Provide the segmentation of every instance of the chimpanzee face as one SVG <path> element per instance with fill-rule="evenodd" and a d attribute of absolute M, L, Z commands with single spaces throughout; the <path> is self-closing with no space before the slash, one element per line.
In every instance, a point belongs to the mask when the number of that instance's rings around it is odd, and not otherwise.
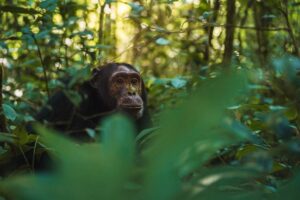
<path fill-rule="evenodd" d="M 111 109 L 115 109 L 126 113 L 136 119 L 142 117 L 144 109 L 144 101 L 142 97 L 144 88 L 140 74 L 134 69 L 123 64 L 116 64 L 114 65 L 108 65 L 102 68 L 98 69 L 99 70 L 94 77 L 94 82 L 96 83 L 91 84 L 98 90 L 100 95 L 103 100 Z"/>
<path fill-rule="evenodd" d="M 143 111 L 143 101 L 141 97 L 142 93 L 142 84 L 140 75 L 135 71 L 126 67 L 127 66 L 119 65 L 117 70 L 113 72 L 109 80 L 108 88 L 109 90 L 109 95 L 116 100 L 116 107 L 119 109 L 128 113 L 136 118 L 141 118 Z"/>

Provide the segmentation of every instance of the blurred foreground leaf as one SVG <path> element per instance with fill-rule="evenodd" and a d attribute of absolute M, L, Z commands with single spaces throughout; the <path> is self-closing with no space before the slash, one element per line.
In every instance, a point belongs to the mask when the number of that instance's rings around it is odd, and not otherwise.
<path fill-rule="evenodd" d="M 59 165 L 57 170 L 54 174 L 30 175 L 8 180 L 1 183 L 1 188 L 3 188 L 11 195 L 19 199 L 41 200 L 66 199 L 80 200 L 87 199 L 122 199 L 123 193 L 123 186 L 129 175 L 130 169 L 133 163 L 134 147 L 133 129 L 129 121 L 121 116 L 115 116 L 104 122 L 103 142 L 101 144 L 83 145 L 79 145 L 39 126 L 37 128 L 38 132 L 42 135 L 43 140 L 52 150 L 52 154 L 58 155 Z"/>
<path fill-rule="evenodd" d="M 244 87 L 245 81 L 241 76 L 235 75 L 227 75 L 223 77 L 208 81 L 188 100 L 180 107 L 164 114 L 162 118 L 162 127 L 157 134 L 158 136 L 152 145 L 145 154 L 146 159 L 149 164 L 147 167 L 144 199 L 154 199 L 159 200 L 168 199 L 172 199 L 180 189 L 180 169 L 188 168 L 183 174 L 188 174 L 192 169 L 208 160 L 218 149 L 226 145 L 234 142 L 237 137 L 235 138 L 230 134 L 221 134 L 218 128 L 221 124 L 222 118 L 224 114 L 224 109 L 232 103 L 235 97 Z M 188 159 L 190 155 L 186 150 L 194 148 L 199 156 L 197 162 L 194 162 L 192 166 L 183 166 L 189 164 Z"/>

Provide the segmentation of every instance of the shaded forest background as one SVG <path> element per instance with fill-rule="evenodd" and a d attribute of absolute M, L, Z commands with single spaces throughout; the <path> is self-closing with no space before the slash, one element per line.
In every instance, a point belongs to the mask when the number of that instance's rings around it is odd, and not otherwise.
<path fill-rule="evenodd" d="M 41 1 L 25 0 L 0 0 L 0 42 L 1 88 L 0 143 L 0 175 L 4 179 L 0 184 L 0 193 L 4 199 L 114 199 L 243 199 L 248 198 L 269 199 L 297 199 L 300 178 L 298 174 L 300 150 L 299 130 L 300 124 L 299 80 L 300 1 L 294 0 L 140 0 L 133 1 L 103 0 L 45 0 Z M 90 78 L 91 69 L 111 61 L 126 62 L 134 65 L 143 75 L 149 95 L 149 108 L 156 128 L 143 131 L 136 139 L 132 138 L 131 124 L 121 117 L 113 117 L 103 125 L 109 136 L 100 144 L 79 146 L 40 127 L 41 136 L 28 133 L 24 127 L 29 122 L 34 121 L 33 117 L 52 94 L 62 89 L 76 106 L 80 103 L 81 97 L 76 91 L 77 85 Z M 59 172 L 42 176 L 22 175 L 28 173 L 34 173 L 34 162 L 43 151 L 54 149 L 62 163 Z M 142 153 L 136 161 L 134 140 Z M 89 130 L 93 138 L 98 131 Z M 65 79 L 71 79 L 68 85 L 63 84 Z"/>

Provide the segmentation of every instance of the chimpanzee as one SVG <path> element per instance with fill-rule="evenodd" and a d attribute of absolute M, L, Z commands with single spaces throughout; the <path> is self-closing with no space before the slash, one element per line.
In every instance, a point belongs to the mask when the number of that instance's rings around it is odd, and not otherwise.
<path fill-rule="evenodd" d="M 51 97 L 47 106 L 44 106 L 40 112 L 36 115 L 36 120 L 40 122 L 47 123 L 51 127 L 72 137 L 81 141 L 91 140 L 87 133 L 87 128 L 94 129 L 100 122 L 102 118 L 115 112 L 123 112 L 133 119 L 136 125 L 137 130 L 140 131 L 150 125 L 150 118 L 147 107 L 147 96 L 145 86 L 140 74 L 132 65 L 124 63 L 110 63 L 101 67 L 94 69 L 90 80 L 81 84 L 78 91 L 82 98 L 82 100 L 79 106 L 75 106 L 63 91 L 58 92 Z"/>

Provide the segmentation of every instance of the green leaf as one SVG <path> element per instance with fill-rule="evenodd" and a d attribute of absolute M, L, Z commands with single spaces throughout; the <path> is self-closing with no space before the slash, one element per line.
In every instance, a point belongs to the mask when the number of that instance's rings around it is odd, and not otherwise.
<path fill-rule="evenodd" d="M 162 45 L 166 45 L 170 44 L 170 41 L 164 38 L 158 38 L 156 41 L 157 44 Z"/>
<path fill-rule="evenodd" d="M 108 4 L 115 2 L 117 1 L 115 0 L 105 0 L 105 3 Z"/>
<path fill-rule="evenodd" d="M 93 129 L 87 128 L 86 131 L 90 138 L 95 138 L 96 136 L 96 131 Z"/>
<path fill-rule="evenodd" d="M 46 38 L 49 34 L 50 31 L 48 30 L 44 30 L 46 31 L 42 31 L 37 34 L 36 34 L 35 38 L 36 36 L 36 39 L 42 39 Z"/>
<path fill-rule="evenodd" d="M 17 138 L 18 144 L 24 145 L 25 144 L 29 142 L 29 138 L 26 130 L 22 127 L 17 127 L 13 132 L 13 136 L 14 134 Z"/>
<path fill-rule="evenodd" d="M 241 137 L 236 137 L 231 133 L 220 130 L 215 127 L 219 127 L 224 116 L 224 111 L 227 106 L 232 104 L 234 99 L 241 89 L 245 89 L 245 82 L 243 76 L 235 74 L 228 75 L 208 81 L 207 81 L 181 106 L 164 114 L 161 120 L 161 127 L 157 132 L 157 136 L 151 147 L 150 146 L 145 155 L 148 165 L 146 173 L 145 199 L 155 199 L 159 200 L 172 198 L 180 188 L 180 178 L 179 174 L 189 174 L 194 167 L 199 166 L 208 160 L 219 149 L 224 146 L 241 140 Z M 196 149 L 198 157 L 189 153 L 192 148 Z M 190 164 L 191 156 L 199 158 L 194 160 L 192 165 L 186 165 Z"/>
<path fill-rule="evenodd" d="M 59 1 L 55 0 L 44 0 L 40 3 L 40 7 L 47 10 L 48 11 L 53 12 L 55 9 L 57 5 L 57 2 Z"/>
<path fill-rule="evenodd" d="M 92 37 L 93 37 L 94 33 L 92 31 L 88 30 L 83 30 L 85 31 L 76 32 L 71 34 L 70 37 L 71 38 L 77 35 L 81 36 L 82 37 L 89 35 Z"/>
<path fill-rule="evenodd" d="M 129 2 L 128 4 L 132 9 L 133 11 L 137 13 L 141 12 L 141 11 L 145 8 L 138 3 L 136 2 Z"/>
<path fill-rule="evenodd" d="M 186 86 L 187 82 L 187 81 L 181 78 L 177 78 L 179 77 L 175 78 L 171 80 L 171 84 L 174 88 L 179 89 L 185 86 Z"/>
<path fill-rule="evenodd" d="M 154 127 L 152 128 L 144 129 L 144 130 L 140 132 L 138 136 L 136 138 L 136 142 L 138 143 L 151 134 L 157 130 L 158 130 L 158 127 Z"/>
<path fill-rule="evenodd" d="M 272 19 L 276 18 L 276 16 L 272 14 L 266 14 L 261 17 L 264 19 Z"/>
<path fill-rule="evenodd" d="M 212 11 L 205 11 L 202 15 L 202 16 L 204 19 L 208 19 L 213 13 Z"/>
<path fill-rule="evenodd" d="M 103 135 L 101 144 L 97 143 L 80 145 L 64 137 L 60 134 L 46 129 L 41 126 L 35 126 L 36 130 L 41 136 L 41 141 L 47 146 L 52 157 L 56 156 L 60 161 L 57 169 L 51 173 L 38 175 L 28 175 L 24 177 L 10 178 L 4 182 L 0 182 L 1 190 L 9 191 L 17 199 L 46 200 L 51 200 L 55 199 L 59 200 L 68 199 L 76 200 L 91 199 L 124 199 L 124 194 L 131 199 L 128 193 L 124 193 L 124 186 L 129 183 L 129 178 L 131 174 L 135 156 L 134 133 L 132 124 L 128 119 L 120 115 L 115 115 L 105 120 L 103 124 Z"/>
<path fill-rule="evenodd" d="M 287 108 L 284 113 L 285 115 L 288 119 L 289 120 L 295 120 L 298 116 L 298 111 L 296 107 L 292 106 L 291 106 Z"/>
<path fill-rule="evenodd" d="M 236 157 L 239 161 L 240 160 L 245 157 L 254 152 L 261 151 L 267 150 L 266 149 L 266 148 L 262 146 L 253 144 L 248 144 L 244 146 L 239 149 L 236 153 Z"/>
<path fill-rule="evenodd" d="M 6 104 L 3 104 L 3 112 L 7 119 L 14 121 L 16 119 L 17 115 L 16 111 L 10 106 Z"/>
<path fill-rule="evenodd" d="M 99 45 L 87 46 L 86 47 L 86 48 L 97 49 L 110 49 L 113 47 L 110 45 L 105 45 L 97 44 Z"/>
<path fill-rule="evenodd" d="M 103 151 L 110 155 L 111 154 L 115 152 L 120 155 L 124 154 L 124 157 L 127 157 L 127 159 L 131 157 L 132 158 L 134 150 L 134 135 L 133 137 L 134 130 L 132 125 L 127 119 L 120 115 L 117 115 L 110 118 L 105 121 L 104 122 L 102 126 L 102 133 Z"/>
<path fill-rule="evenodd" d="M 8 48 L 7 44 L 3 41 L 0 41 L 0 47 L 4 49 L 7 49 Z"/>
<path fill-rule="evenodd" d="M 6 133 L 2 133 L 1 131 L 0 138 L 0 142 L 7 142 L 11 143 L 15 142 L 16 138 L 15 135 L 8 133 L 10 134 Z"/>

